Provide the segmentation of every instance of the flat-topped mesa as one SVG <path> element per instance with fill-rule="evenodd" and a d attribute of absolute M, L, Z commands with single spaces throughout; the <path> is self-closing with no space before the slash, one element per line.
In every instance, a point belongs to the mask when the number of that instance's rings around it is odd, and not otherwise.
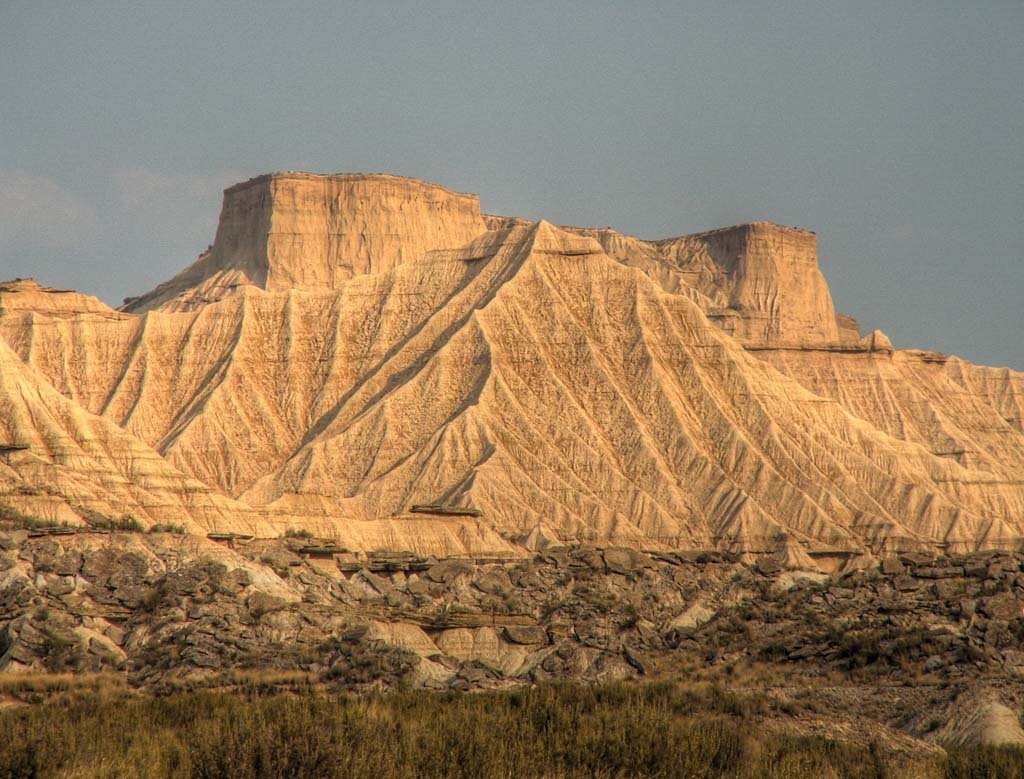
<path fill-rule="evenodd" d="M 242 285 L 253 285 L 269 291 L 290 289 L 331 290 L 355 275 L 383 272 L 425 256 L 431 250 L 460 247 L 487 230 L 476 195 L 462 194 L 418 180 L 383 174 L 345 174 L 329 175 L 289 172 L 262 175 L 226 189 L 215 243 L 189 268 L 145 295 L 125 301 L 124 310 L 138 312 L 154 309 L 186 310 L 220 298 Z"/>
<path fill-rule="evenodd" d="M 711 320 L 750 349 L 778 348 L 864 350 L 857 321 L 835 312 L 829 290 L 818 264 L 816 234 L 763 221 L 757 221 L 658 241 L 646 241 L 605 228 L 564 228 L 596 239 L 610 256 L 628 265 L 639 268 L 656 280 L 666 291 L 685 294 L 700 305 Z"/>
<path fill-rule="evenodd" d="M 896 352 L 877 330 L 860 338 L 855 321 L 837 316 L 818 266 L 814 234 L 760 222 L 653 243 L 605 229 L 559 228 L 547 222 L 481 216 L 475 198 L 396 176 L 267 175 L 228 190 L 215 247 L 190 269 L 133 305 L 134 310 L 162 309 L 152 317 L 106 311 L 97 301 L 23 281 L 0 283 L 0 450 L 0 506 L 51 521 L 134 515 L 143 524 L 187 524 L 202 533 L 278 536 L 288 528 L 304 529 L 353 550 L 409 550 L 418 555 L 513 554 L 584 542 L 652 549 L 720 549 L 769 556 L 775 566 L 851 566 L 882 550 L 1024 548 L 1024 375 L 922 352 Z"/>
<path fill-rule="evenodd" d="M 690 276 L 690 282 L 718 305 L 707 313 L 721 327 L 748 346 L 810 348 L 837 346 L 851 337 L 852 333 L 841 332 L 829 290 L 818 264 L 817 239 L 813 232 L 759 221 L 658 242 L 659 253 L 668 261 Z"/>

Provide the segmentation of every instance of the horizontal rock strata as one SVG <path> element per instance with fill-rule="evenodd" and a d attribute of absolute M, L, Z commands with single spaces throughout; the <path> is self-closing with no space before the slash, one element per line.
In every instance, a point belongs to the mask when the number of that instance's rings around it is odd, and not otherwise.
<path fill-rule="evenodd" d="M 735 674 L 734 683 L 771 689 L 840 698 L 842 705 L 920 736 L 933 732 L 938 715 L 959 738 L 977 723 L 961 722 L 953 701 L 959 693 L 1012 702 L 1023 692 L 1024 558 L 1020 554 L 896 555 L 832 576 L 795 569 L 765 557 L 752 564 L 722 553 L 643 553 L 620 547 L 573 546 L 518 559 L 369 555 L 318 546 L 305 539 L 252 540 L 234 545 L 172 533 L 50 534 L 7 529 L 0 537 L 0 671 L 108 671 L 125 675 L 133 684 L 152 691 L 183 683 L 227 683 L 233 672 L 250 669 L 302 672 L 315 681 L 348 689 L 407 685 L 429 689 L 481 689 L 550 680 L 588 681 Z"/>
<path fill-rule="evenodd" d="M 1024 375 L 927 352 L 895 349 L 881 331 L 861 336 L 853 319 L 836 313 L 818 265 L 815 234 L 762 222 L 660 241 L 645 241 L 604 229 L 574 228 L 481 214 L 478 198 L 397 176 L 282 174 L 260 177 L 228 189 L 214 245 L 190 268 L 115 312 L 95 299 L 22 280 L 0 284 L 0 505 L 17 514 L 80 525 L 112 520 L 180 524 L 197 533 L 231 532 L 270 537 L 301 528 L 353 549 L 522 556 L 543 545 L 590 542 L 653 550 L 720 549 L 733 553 L 774 554 L 831 571 L 852 557 L 924 550 L 1016 549 L 1024 536 Z"/>

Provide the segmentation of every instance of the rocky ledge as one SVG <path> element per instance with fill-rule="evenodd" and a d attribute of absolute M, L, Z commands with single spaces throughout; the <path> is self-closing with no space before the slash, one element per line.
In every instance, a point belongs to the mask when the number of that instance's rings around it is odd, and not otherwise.
<path fill-rule="evenodd" d="M 909 554 L 885 558 L 877 566 L 830 577 L 765 558 L 752 565 L 719 552 L 647 554 L 632 549 L 581 546 L 547 550 L 530 559 L 423 558 L 407 553 L 357 554 L 308 538 L 210 540 L 168 532 L 50 533 L 0 529 L 0 672 L 115 673 L 142 691 L 232 685 L 256 675 L 300 675 L 305 681 L 345 690 L 407 688 L 472 690 L 559 680 L 594 682 L 630 679 L 697 679 L 794 703 L 806 732 L 834 733 L 838 727 L 881 729 L 888 741 L 955 738 L 980 705 L 1005 714 L 1024 703 L 1024 555 L 997 552 L 960 556 Z"/>
<path fill-rule="evenodd" d="M 1024 668 L 1024 555 L 997 552 L 945 558 L 916 553 L 883 559 L 879 566 L 833 577 L 791 569 L 768 557 L 752 565 L 718 552 L 646 554 L 632 549 L 581 547 L 548 550 L 530 559 L 421 558 L 411 554 L 356 554 L 302 537 L 252 541 L 225 537 L 218 542 L 172 533 L 82 533 L 55 535 L 19 530 L 0 533 L 0 670 L 123 671 L 138 685 L 238 668 L 300 669 L 359 684 L 409 684 L 427 687 L 483 687 L 564 677 L 585 680 L 648 676 L 741 663 L 770 665 L 792 673 L 853 675 L 859 678 L 953 681 L 993 674 L 1015 679 Z"/>

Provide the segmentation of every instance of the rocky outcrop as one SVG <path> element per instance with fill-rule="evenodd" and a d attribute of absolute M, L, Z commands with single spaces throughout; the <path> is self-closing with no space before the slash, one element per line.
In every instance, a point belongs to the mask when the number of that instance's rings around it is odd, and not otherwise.
<path fill-rule="evenodd" d="M 656 280 L 668 291 L 689 296 L 701 305 L 709 319 L 740 342 L 752 348 L 783 348 L 800 349 L 857 347 L 857 323 L 849 317 L 837 317 L 825 279 L 819 269 L 815 233 L 765 222 L 752 223 L 659 241 L 642 241 L 609 229 L 578 231 L 595 236 L 609 255 L 626 264 L 639 268 Z"/>
<path fill-rule="evenodd" d="M 476 196 L 456 193 L 439 186 L 389 175 L 319 175 L 304 173 L 276 173 L 255 178 L 226 189 L 221 217 L 214 243 L 191 267 L 151 292 L 125 301 L 123 310 L 138 313 L 158 308 L 175 311 L 190 310 L 223 297 L 247 284 L 269 291 L 292 290 L 333 290 L 355 275 L 385 272 L 405 262 L 420 259 L 431 250 L 461 246 L 486 230 Z"/>
<path fill-rule="evenodd" d="M 385 557 L 326 549 L 303 539 L 256 540 L 229 547 L 193 536 L 164 533 L 79 533 L 56 537 L 0 528 L 0 671 L 117 671 L 146 689 L 159 689 L 173 680 L 214 680 L 244 668 L 305 672 L 318 681 L 359 689 L 377 685 L 448 689 L 488 688 L 558 679 L 589 681 L 709 674 L 728 679 L 736 668 L 757 669 L 758 684 L 775 676 L 806 696 L 827 674 L 831 694 L 850 684 L 860 707 L 866 690 L 875 685 L 889 708 L 896 689 L 946 690 L 944 706 L 912 700 L 886 717 L 911 732 L 949 743 L 997 741 L 1018 732 L 996 701 L 1020 694 L 1024 656 L 1018 649 L 1024 630 L 1024 557 L 989 553 L 964 556 L 901 555 L 829 577 L 807 571 L 766 571 L 718 553 L 696 555 L 575 546 L 523 559 Z M 953 699 L 964 689 L 986 705 L 965 706 Z"/>
<path fill-rule="evenodd" d="M 81 524 L 94 517 L 104 522 L 131 517 L 146 524 L 173 523 L 185 525 L 195 532 L 225 524 L 253 529 L 252 511 L 222 495 L 206 485 L 181 473 L 150 447 L 110 421 L 93 415 L 57 392 L 30 367 L 21 362 L 4 341 L 0 340 L 0 507 L 38 519 Z"/>
<path fill-rule="evenodd" d="M 33 279 L 18 279 L 0 283 L 0 315 L 8 316 L 12 315 L 38 313 L 57 317 L 88 313 L 116 318 L 117 314 L 99 299 L 70 290 L 57 289 L 41 285 Z"/>
<path fill-rule="evenodd" d="M 229 189 L 215 246 L 201 262 L 119 312 L 66 300 L 57 291 L 0 291 L 23 301 L 0 308 L 0 334 L 11 376 L 28 377 L 39 408 L 16 414 L 0 445 L 35 440 L 50 407 L 102 433 L 103 453 L 122 480 L 95 480 L 96 466 L 65 457 L 62 471 L 17 469 L 2 500 L 27 514 L 48 501 L 80 516 L 81 496 L 103 494 L 113 515 L 273 536 L 302 527 L 356 549 L 512 555 L 586 541 L 649 549 L 711 549 L 776 554 L 781 568 L 892 551 L 1016 547 L 1024 536 L 1024 439 L 1021 420 L 1022 375 L 927 353 L 896 351 L 880 331 L 860 337 L 849 317 L 837 317 L 818 267 L 814 234 L 761 223 L 653 243 L 615 233 L 480 215 L 477 199 L 399 177 L 274 174 Z M 138 495 L 142 470 L 160 469 L 161 499 Z M 26 402 L 23 384 L 0 383 L 1 401 L 14 410 Z M 411 510 L 420 505 L 442 507 L 439 514 Z"/>
<path fill-rule="evenodd" d="M 659 243 L 660 255 L 693 275 L 696 287 L 714 301 L 723 303 L 725 310 L 708 312 L 722 328 L 745 343 L 760 346 L 823 346 L 839 343 L 839 332 L 830 293 L 818 266 L 816 237 L 813 233 L 764 222 L 756 222 Z"/>

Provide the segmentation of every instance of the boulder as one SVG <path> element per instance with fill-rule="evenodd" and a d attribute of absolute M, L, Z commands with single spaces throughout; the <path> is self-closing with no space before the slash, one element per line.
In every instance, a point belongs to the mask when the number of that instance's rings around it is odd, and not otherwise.
<path fill-rule="evenodd" d="M 880 565 L 880 569 L 883 574 L 887 576 L 897 576 L 906 573 L 906 566 L 896 557 L 887 557 L 882 559 Z"/>
<path fill-rule="evenodd" d="M 571 550 L 570 554 L 572 561 L 572 565 L 576 567 L 589 568 L 590 570 L 602 572 L 606 570 L 604 558 L 601 552 L 592 546 L 582 546 Z"/>
<path fill-rule="evenodd" d="M 894 578 L 892 583 L 895 588 L 901 592 L 910 592 L 918 590 L 921 586 L 921 583 L 913 577 L 905 575 L 901 575 Z"/>
<path fill-rule="evenodd" d="M 418 578 L 410 578 L 406 584 L 406 588 L 409 594 L 419 598 L 425 598 L 430 596 L 429 585 L 424 580 L 417 577 Z"/>
<path fill-rule="evenodd" d="M 512 591 L 512 584 L 508 574 L 504 569 L 499 568 L 485 571 L 476 576 L 472 582 L 474 587 L 487 594 L 503 597 Z"/>
<path fill-rule="evenodd" d="M 243 568 L 237 568 L 230 571 L 218 581 L 217 586 L 218 591 L 228 595 L 239 595 L 243 590 L 252 585 L 253 581 L 252 575 L 248 571 Z"/>
<path fill-rule="evenodd" d="M 264 614 L 280 610 L 287 606 L 287 601 L 281 598 L 260 591 L 256 591 L 250 595 L 246 602 L 249 610 L 253 615 L 258 617 Z"/>
<path fill-rule="evenodd" d="M 46 539 L 37 543 L 32 551 L 32 562 L 37 571 L 53 571 L 64 554 L 64 549 L 57 541 L 50 539 Z"/>
<path fill-rule="evenodd" d="M 83 564 L 83 556 L 80 552 L 73 550 L 69 550 L 55 562 L 52 568 L 53 572 L 61 576 L 75 576 L 81 571 Z"/>
<path fill-rule="evenodd" d="M 914 574 L 917 578 L 938 579 L 961 578 L 965 575 L 963 566 L 922 566 L 915 569 Z"/>
<path fill-rule="evenodd" d="M 69 594 L 74 591 L 74 580 L 70 577 L 64 577 L 54 574 L 50 574 L 45 577 L 43 588 L 47 594 L 56 597 Z"/>
<path fill-rule="evenodd" d="M 1010 593 L 1001 593 L 996 595 L 983 598 L 979 601 L 978 610 L 983 614 L 991 619 L 1005 621 L 1021 618 L 1024 614 L 1024 599 Z"/>
<path fill-rule="evenodd" d="M 667 626 L 667 630 L 684 631 L 692 630 L 710 621 L 715 616 L 715 611 L 699 601 L 692 604 L 684 611 L 671 621 Z"/>
<path fill-rule="evenodd" d="M 119 566 L 116 550 L 109 548 L 102 548 L 90 552 L 84 558 L 81 573 L 86 579 L 95 582 L 105 581 L 111 575 L 119 570 Z"/>
<path fill-rule="evenodd" d="M 645 554 L 634 549 L 622 548 L 608 548 L 603 551 L 603 559 L 606 569 L 614 573 L 625 574 L 633 574 L 647 568 L 653 567 L 653 561 Z"/>
<path fill-rule="evenodd" d="M 473 565 L 467 561 L 458 559 L 447 559 L 439 562 L 432 566 L 425 572 L 425 576 L 433 582 L 441 584 L 450 584 L 462 576 L 473 573 Z"/>
<path fill-rule="evenodd" d="M 514 644 L 531 645 L 536 645 L 547 644 L 548 640 L 548 635 L 546 630 L 541 626 L 508 625 L 504 627 L 503 632 L 505 639 Z"/>

